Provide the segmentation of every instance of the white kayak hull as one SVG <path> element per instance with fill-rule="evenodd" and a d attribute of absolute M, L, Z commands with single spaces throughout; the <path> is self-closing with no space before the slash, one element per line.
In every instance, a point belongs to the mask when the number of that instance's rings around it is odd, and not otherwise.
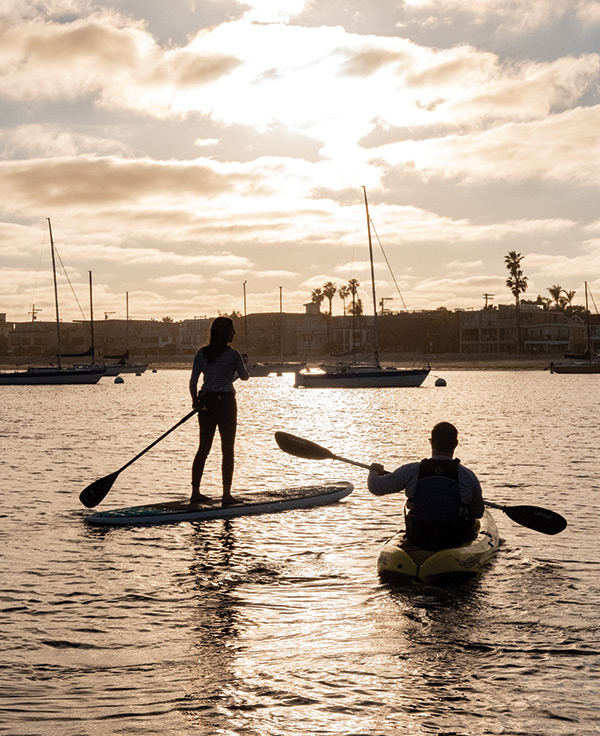
<path fill-rule="evenodd" d="M 485 510 L 477 537 L 473 540 L 457 547 L 435 551 L 423 550 L 407 542 L 403 531 L 396 534 L 383 546 L 378 559 L 378 571 L 384 576 L 433 582 L 446 578 L 471 577 L 482 572 L 498 551 L 500 541 L 497 527 L 490 512 Z"/>

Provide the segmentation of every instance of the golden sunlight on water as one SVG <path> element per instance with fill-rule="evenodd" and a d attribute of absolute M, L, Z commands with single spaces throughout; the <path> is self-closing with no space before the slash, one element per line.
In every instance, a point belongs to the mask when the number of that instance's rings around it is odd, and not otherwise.
<path fill-rule="evenodd" d="M 431 379 L 420 389 L 294 390 L 291 376 L 254 379 L 238 388 L 240 415 L 235 483 L 237 494 L 343 479 L 353 481 L 356 490 L 345 501 L 326 507 L 274 515 L 130 529 L 88 528 L 77 494 L 91 481 L 117 469 L 188 412 L 187 371 L 166 371 L 93 387 L 3 387 L 3 582 L 1 631 L 4 643 L 0 671 L 5 695 L 1 728 L 9 734 L 245 734 L 260 735 L 351 734 L 420 736 L 428 733 L 592 736 L 600 727 L 597 699 L 599 569 L 598 537 L 596 452 L 600 436 L 595 395 L 600 385 L 595 376 L 554 376 L 540 372 L 449 372 L 447 388 L 435 388 Z M 348 459 L 394 465 L 426 456 L 430 426 L 443 418 L 456 422 L 460 432 L 459 457 L 480 476 L 486 499 L 511 504 L 530 503 L 558 510 L 570 520 L 565 532 L 552 538 L 514 524 L 500 511 L 494 513 L 504 541 L 497 559 L 479 580 L 454 588 L 394 585 L 379 580 L 375 564 L 381 544 L 402 524 L 402 502 L 398 497 L 375 498 L 365 491 L 366 471 L 341 462 L 294 459 L 277 449 L 272 432 L 282 430 L 311 439 Z M 198 431 L 192 419 L 122 473 L 102 505 L 103 509 L 186 496 Z M 220 458 L 217 444 L 207 466 L 204 493 L 220 495 Z"/>

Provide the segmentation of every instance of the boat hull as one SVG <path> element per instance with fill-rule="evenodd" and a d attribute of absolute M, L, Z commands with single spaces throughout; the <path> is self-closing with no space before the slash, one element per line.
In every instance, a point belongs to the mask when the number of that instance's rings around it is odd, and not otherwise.
<path fill-rule="evenodd" d="M 0 385 L 59 385 L 96 384 L 105 373 L 104 369 L 54 368 L 30 368 L 26 371 L 0 372 Z"/>
<path fill-rule="evenodd" d="M 600 363 L 596 362 L 575 362 L 571 363 L 550 363 L 550 372 L 560 374 L 596 374 L 600 373 Z"/>
<path fill-rule="evenodd" d="M 403 369 L 393 368 L 386 368 L 354 371 L 351 367 L 346 370 L 342 369 L 328 372 L 296 372 L 295 386 L 307 388 L 359 388 L 382 387 L 420 387 L 429 374 L 430 368 Z"/>
<path fill-rule="evenodd" d="M 221 506 L 213 505 L 201 506 L 184 501 L 162 502 L 141 506 L 97 512 L 84 518 L 91 525 L 124 526 L 152 525 L 185 521 L 197 521 L 273 513 L 289 510 L 310 508 L 332 504 L 349 495 L 354 488 L 350 482 L 340 482 L 336 484 L 260 492 L 250 496 L 242 503 L 231 506 Z"/>
<path fill-rule="evenodd" d="M 434 582 L 452 578 L 467 578 L 481 573 L 496 554 L 500 543 L 497 527 L 491 513 L 486 510 L 481 520 L 479 532 L 475 539 L 456 548 L 433 551 L 424 550 L 408 543 L 405 539 L 403 532 L 399 532 L 384 545 L 378 559 L 378 571 L 383 576 L 407 580 L 419 580 L 425 582 Z"/>
<path fill-rule="evenodd" d="M 143 373 L 148 369 L 149 363 L 135 363 L 137 364 L 127 363 L 122 364 L 116 363 L 118 364 L 108 364 L 106 367 L 106 371 L 105 375 L 112 377 L 125 373 L 128 374 L 132 373 L 139 374 Z"/>
<path fill-rule="evenodd" d="M 280 375 L 284 373 L 293 373 L 301 370 L 304 366 L 304 364 L 287 362 L 268 362 L 266 363 L 251 363 L 247 365 L 248 371 L 251 378 L 260 377 L 266 377 L 273 374 Z"/>

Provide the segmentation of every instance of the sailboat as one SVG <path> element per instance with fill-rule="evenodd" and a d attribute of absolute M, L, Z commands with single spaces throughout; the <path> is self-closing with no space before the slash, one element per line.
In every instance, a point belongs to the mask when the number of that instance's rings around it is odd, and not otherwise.
<path fill-rule="evenodd" d="M 600 360 L 597 354 L 593 353 L 592 345 L 588 303 L 588 283 L 585 281 L 586 324 L 586 350 L 584 354 L 579 356 L 573 356 L 573 359 L 563 362 L 551 363 L 549 367 L 551 373 L 568 374 L 594 374 L 600 373 Z"/>
<path fill-rule="evenodd" d="M 85 384 L 96 384 L 105 373 L 105 368 L 97 366 L 82 366 L 62 367 L 62 358 L 66 356 L 62 351 L 57 281 L 56 272 L 55 249 L 50 218 L 47 218 L 48 223 L 52 260 L 55 306 L 55 311 L 57 338 L 57 366 L 41 367 L 30 366 L 27 370 L 0 372 L 0 385 L 62 385 Z"/>
<path fill-rule="evenodd" d="M 117 362 L 105 364 L 95 365 L 104 369 L 104 376 L 115 377 L 122 373 L 134 373 L 138 375 L 144 372 L 148 368 L 149 362 L 139 363 L 131 363 L 129 360 L 129 349 L 123 355 L 105 355 L 103 359 L 116 360 Z M 90 325 L 91 347 L 87 354 L 92 357 L 92 364 L 95 364 L 95 359 L 96 353 L 94 335 L 93 297 L 92 280 L 92 273 L 90 270 L 89 275 L 90 307 Z M 128 291 L 126 296 L 127 312 L 127 343 L 129 338 L 128 335 L 129 313 L 128 304 Z"/>
<path fill-rule="evenodd" d="M 314 388 L 359 388 L 382 387 L 419 387 L 430 373 L 430 366 L 426 361 L 418 367 L 410 368 L 383 367 L 380 362 L 379 355 L 376 288 L 375 281 L 371 226 L 366 189 L 363 185 L 364 200 L 366 212 L 372 291 L 374 322 L 375 348 L 372 362 L 366 363 L 341 363 L 333 368 L 322 371 L 301 371 L 295 373 L 295 387 Z"/>
<path fill-rule="evenodd" d="M 106 356 L 104 357 L 118 362 L 107 365 L 107 375 L 117 375 L 121 373 L 133 373 L 139 375 L 146 371 L 150 362 L 130 362 L 129 348 L 123 354 Z M 129 345 L 129 292 L 126 292 L 126 344 Z"/>

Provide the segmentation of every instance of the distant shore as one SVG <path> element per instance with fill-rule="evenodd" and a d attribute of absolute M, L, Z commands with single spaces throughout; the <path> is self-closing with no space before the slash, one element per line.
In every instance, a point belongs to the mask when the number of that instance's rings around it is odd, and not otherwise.
<path fill-rule="evenodd" d="M 446 354 L 425 356 L 433 372 L 460 370 L 536 370 L 541 371 L 548 368 L 551 362 L 563 360 L 562 356 L 483 355 Z M 150 362 L 149 371 L 155 370 L 191 370 L 193 358 L 189 356 L 173 357 L 154 356 L 143 359 Z M 383 355 L 382 360 L 382 365 L 394 365 L 400 367 L 411 367 L 423 359 L 419 357 L 395 356 Z M 22 370 L 27 367 L 27 363 L 17 362 L 9 362 L 5 359 L 0 358 L 0 370 Z M 340 357 L 319 360 L 311 360 L 305 361 L 308 366 L 317 367 L 321 361 L 328 364 L 339 362 Z M 276 360 L 266 359 L 260 362 L 278 364 Z M 36 365 L 42 365 L 42 361 L 37 361 Z"/>
<path fill-rule="evenodd" d="M 494 355 L 471 355 L 442 354 L 428 356 L 426 358 L 431 366 L 432 372 L 459 370 L 545 370 L 554 361 L 561 361 L 563 356 L 548 356 L 540 357 L 536 356 Z M 171 358 L 151 358 L 150 370 L 180 369 L 191 370 L 192 358 L 187 357 Z M 404 356 L 390 356 L 386 355 L 381 358 L 384 365 L 395 365 L 399 367 L 411 367 L 415 363 L 420 362 L 421 358 L 412 358 L 408 359 Z M 339 357 L 322 360 L 322 362 L 331 364 L 340 361 Z M 310 360 L 305 363 L 312 367 L 318 366 L 320 361 Z M 278 363 L 279 361 L 267 359 L 259 362 L 270 363 Z"/>

